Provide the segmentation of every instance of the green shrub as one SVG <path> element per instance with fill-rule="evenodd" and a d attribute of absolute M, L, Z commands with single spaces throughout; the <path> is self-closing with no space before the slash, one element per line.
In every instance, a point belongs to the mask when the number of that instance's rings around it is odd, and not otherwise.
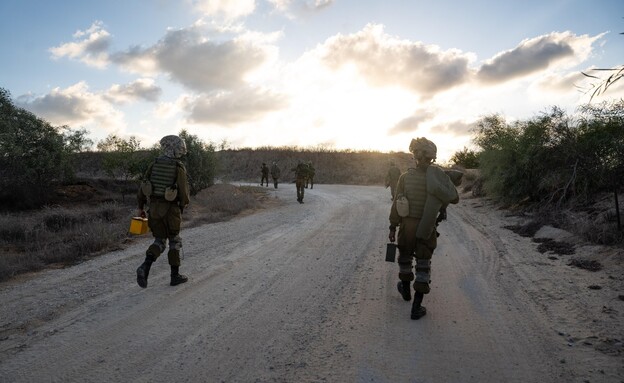
<path fill-rule="evenodd" d="M 479 156 L 480 167 L 484 180 L 484 187 L 488 195 L 513 203 L 527 199 L 536 202 L 561 204 L 572 199 L 589 200 L 597 193 L 617 189 L 624 178 L 624 101 L 613 104 L 581 109 L 578 120 L 571 119 L 560 109 L 555 107 L 549 112 L 528 120 L 509 124 L 501 116 L 495 115 L 484 117 L 476 125 L 474 141 L 481 149 Z"/>
<path fill-rule="evenodd" d="M 179 135 L 185 142 L 187 149 L 187 154 L 183 161 L 186 166 L 190 190 L 190 195 L 195 195 L 200 191 L 214 184 L 214 180 L 217 169 L 217 159 L 215 153 L 215 147 L 213 143 L 205 143 L 199 139 L 196 135 L 189 134 L 186 130 L 182 130 Z"/>
<path fill-rule="evenodd" d="M 72 132 L 68 127 L 54 127 L 44 120 L 25 110 L 14 105 L 7 90 L 0 88 L 0 154 L 0 203 L 3 207 L 16 209 L 40 207 L 49 201 L 51 197 L 51 185 L 74 177 L 71 160 L 71 154 L 84 148 L 88 141 L 85 137 L 85 131 Z"/>

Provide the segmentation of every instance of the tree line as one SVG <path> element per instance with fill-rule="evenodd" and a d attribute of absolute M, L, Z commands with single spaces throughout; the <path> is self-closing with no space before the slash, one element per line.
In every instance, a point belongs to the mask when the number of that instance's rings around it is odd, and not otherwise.
<path fill-rule="evenodd" d="M 76 155 L 92 147 L 93 141 L 87 138 L 88 133 L 85 129 L 73 130 L 66 126 L 55 126 L 30 112 L 14 104 L 7 90 L 0 88 L 0 207 L 16 209 L 30 209 L 44 206 L 51 200 L 55 186 L 71 182 L 75 179 L 75 167 Z M 97 144 L 97 149 L 104 154 L 102 165 L 106 174 L 113 178 L 128 180 L 133 180 L 141 177 L 160 149 L 157 145 L 150 148 L 142 148 L 140 142 L 134 137 L 124 139 L 114 135 L 110 135 Z M 186 142 L 188 152 L 184 160 L 189 178 L 190 191 L 192 195 L 213 184 L 217 165 L 214 144 L 206 143 L 183 129 L 178 135 Z"/>

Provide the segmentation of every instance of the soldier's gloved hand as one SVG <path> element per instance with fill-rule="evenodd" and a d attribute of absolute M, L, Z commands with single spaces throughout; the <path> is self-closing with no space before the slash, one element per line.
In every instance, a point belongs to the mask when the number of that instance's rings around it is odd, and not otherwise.
<path fill-rule="evenodd" d="M 388 238 L 390 242 L 395 242 L 396 238 L 396 228 L 390 227 L 390 229 L 389 233 Z"/>
<path fill-rule="evenodd" d="M 139 216 L 142 218 L 146 218 L 146 213 L 144 209 L 139 209 Z"/>
<path fill-rule="evenodd" d="M 438 224 L 442 221 L 447 219 L 447 213 L 445 209 L 443 211 L 442 208 L 439 212 L 438 216 L 436 220 L 436 224 Z"/>

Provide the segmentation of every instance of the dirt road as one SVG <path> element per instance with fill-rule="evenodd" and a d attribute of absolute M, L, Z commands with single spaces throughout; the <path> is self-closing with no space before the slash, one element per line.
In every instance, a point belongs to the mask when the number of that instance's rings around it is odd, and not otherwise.
<path fill-rule="evenodd" d="M 149 235 L 122 251 L 110 253 L 70 268 L 46 271 L 0 285 L 0 382 L 588 382 L 621 382 L 624 377 L 622 342 L 624 302 L 618 301 L 618 294 L 623 294 L 621 270 L 604 270 L 597 274 L 567 266 L 566 260 L 537 253 L 535 244 L 501 227 L 511 221 L 479 200 L 467 199 L 450 208 L 448 221 L 441 223 L 439 245 L 433 258 L 432 291 L 424 300 L 429 314 L 417 322 L 409 319 L 410 303 L 403 301 L 396 290 L 397 265 L 384 262 L 390 192 L 380 187 L 321 185 L 306 190 L 305 205 L 296 203 L 294 185 L 281 185 L 279 190 L 270 189 L 271 196 L 283 203 L 230 221 L 185 230 L 182 234 L 185 254 L 181 271 L 190 277 L 189 283 L 172 288 L 168 285 L 169 269 L 164 255 L 153 265 L 147 290 L 137 287 L 134 274 L 150 241 Z M 602 290 L 587 289 L 588 278 L 599 279 Z"/>

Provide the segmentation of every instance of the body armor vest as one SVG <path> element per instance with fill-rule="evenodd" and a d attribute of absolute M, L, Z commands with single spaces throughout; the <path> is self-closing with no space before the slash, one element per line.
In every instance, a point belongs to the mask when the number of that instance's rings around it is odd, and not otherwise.
<path fill-rule="evenodd" d="M 404 177 L 404 188 L 403 193 L 409 202 L 409 217 L 416 218 L 421 218 L 422 216 L 425 203 L 427 197 L 426 180 L 426 173 L 416 169 L 410 168 Z"/>
<path fill-rule="evenodd" d="M 172 186 L 176 183 L 177 169 L 177 161 L 164 157 L 158 157 L 152 167 L 152 170 L 150 176 L 150 181 L 152 185 L 152 195 L 158 197 L 163 198 L 165 194 L 165 189 Z"/>

